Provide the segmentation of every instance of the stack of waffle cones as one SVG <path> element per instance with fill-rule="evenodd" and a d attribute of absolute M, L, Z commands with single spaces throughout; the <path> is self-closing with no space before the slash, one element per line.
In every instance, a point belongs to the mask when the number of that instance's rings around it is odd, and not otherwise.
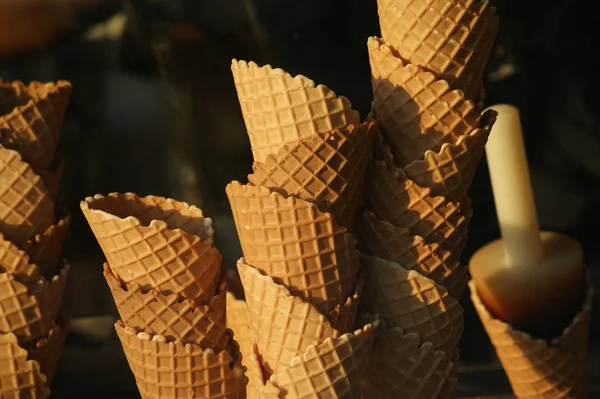
<path fill-rule="evenodd" d="M 360 396 L 360 383 L 366 371 L 367 362 L 379 321 L 374 316 L 357 323 L 357 310 L 364 283 L 356 241 L 352 234 L 375 131 L 373 122 L 362 123 L 348 100 L 303 76 L 293 77 L 282 70 L 233 60 L 232 71 L 255 160 L 248 184 L 233 182 L 226 187 L 244 256 L 237 264 L 247 304 L 239 303 L 239 325 L 231 324 L 234 331 L 252 332 L 251 344 L 241 350 L 251 352 L 247 365 L 250 380 L 249 397 L 272 398 L 355 398 Z"/>
<path fill-rule="evenodd" d="M 456 377 L 458 356 L 457 344 L 464 328 L 463 311 L 458 302 L 466 286 L 468 272 L 460 263 L 461 252 L 465 245 L 471 212 L 467 193 L 495 118 L 493 113 L 480 114 L 483 104 L 482 78 L 497 30 L 498 18 L 486 0 L 378 0 L 382 38 L 369 38 L 368 43 L 374 99 L 371 117 L 375 120 L 381 133 L 375 141 L 373 161 L 366 180 L 365 195 L 366 209 L 359 219 L 359 241 L 364 253 L 363 259 L 366 278 L 363 306 L 367 311 L 381 314 L 382 325 L 375 341 L 368 375 L 363 384 L 364 397 L 405 398 L 456 397 L 458 393 Z"/>
<path fill-rule="evenodd" d="M 55 202 L 64 164 L 58 160 L 56 150 L 71 89 L 71 84 L 60 80 L 57 84 L 34 82 L 27 86 L 20 82 L 4 82 L 0 80 L 0 397 L 46 397 L 49 393 L 48 387 L 52 382 L 69 326 L 68 320 L 58 313 L 66 283 L 69 267 L 61 258 L 62 248 L 70 222 L 70 216 L 56 208 Z"/>
<path fill-rule="evenodd" d="M 231 330 L 226 328 L 227 277 L 219 251 L 214 247 L 212 221 L 204 217 L 201 210 L 185 203 L 154 196 L 142 197 L 129 193 L 89 197 L 81 203 L 82 210 L 107 259 L 104 268 L 104 274 L 117 306 L 121 318 L 115 326 L 142 398 L 244 398 L 247 382 L 241 362 L 242 357 Z"/>

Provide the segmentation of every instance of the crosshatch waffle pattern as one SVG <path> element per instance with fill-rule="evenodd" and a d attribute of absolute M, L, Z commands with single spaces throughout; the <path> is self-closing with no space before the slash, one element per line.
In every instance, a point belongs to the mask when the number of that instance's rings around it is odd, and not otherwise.
<path fill-rule="evenodd" d="M 275 283 L 271 277 L 262 275 L 259 271 L 240 260 L 238 264 L 238 268 L 246 296 L 246 300 L 249 309 L 256 343 L 262 358 L 262 366 L 267 378 L 289 367 L 293 358 L 302 353 L 311 345 L 322 342 L 329 337 L 337 337 L 341 334 L 332 327 L 327 318 L 312 305 L 296 296 L 292 296 L 286 288 Z"/>
<path fill-rule="evenodd" d="M 48 389 L 44 386 L 46 382 L 46 377 L 40 373 L 39 364 L 31 360 L 27 360 L 28 354 L 26 350 L 20 347 L 17 338 L 14 334 L 0 334 L 0 398 L 38 398 L 43 399 L 48 397 L 50 393 Z"/>
<path fill-rule="evenodd" d="M 276 189 L 288 195 L 293 195 L 299 198 L 316 201 L 322 211 L 332 213 L 338 223 L 350 229 L 353 225 L 366 171 L 366 167 L 370 159 L 370 150 L 375 128 L 373 121 L 359 125 L 351 125 L 342 129 L 319 134 L 292 144 L 287 144 L 276 154 L 269 154 L 264 163 L 255 162 L 253 166 L 254 173 L 247 177 L 252 184 Z"/>
<path fill-rule="evenodd" d="M 254 337 L 249 310 L 245 300 L 236 299 L 232 292 L 227 292 L 226 300 L 227 306 L 226 305 L 227 327 L 234 331 L 236 341 L 239 345 L 240 352 L 242 356 L 242 364 L 246 369 L 246 375 L 249 381 L 246 387 L 246 397 L 249 399 L 258 398 L 256 388 L 254 369 L 251 365 L 251 348 Z"/>
<path fill-rule="evenodd" d="M 389 47 L 376 38 L 369 38 L 368 45 L 372 75 L 375 112 L 382 131 L 401 167 L 412 161 L 422 159 L 427 150 L 438 151 L 443 143 L 454 143 L 461 136 L 468 134 L 479 126 L 479 115 L 472 101 L 468 100 L 461 91 L 451 90 L 448 82 L 436 79 L 435 75 L 413 64 L 404 65 L 401 59 L 395 56 Z"/>
<path fill-rule="evenodd" d="M 385 260 L 364 255 L 362 258 L 366 275 L 366 283 L 364 301 L 369 312 L 379 314 L 390 328 L 398 327 L 408 333 L 417 333 L 423 342 L 431 342 L 436 350 L 442 350 L 452 359 L 464 328 L 463 310 L 456 298 L 449 296 L 447 290 L 433 281 L 414 271 L 408 271 L 397 264 Z"/>
<path fill-rule="evenodd" d="M 188 397 L 226 399 L 241 399 L 246 397 L 245 391 L 247 379 L 244 375 L 244 370 L 240 364 L 239 353 L 235 351 L 233 357 L 229 352 L 222 350 L 217 353 L 210 349 L 205 350 L 194 344 L 183 344 L 179 342 L 167 342 L 165 337 L 137 331 L 129 327 L 125 327 L 120 320 L 115 326 L 130 366 L 135 376 L 137 385 L 143 398 L 157 399 L 161 398 Z"/>
<path fill-rule="evenodd" d="M 54 223 L 54 204 L 46 192 L 43 181 L 40 176 L 36 175 L 28 164 L 22 161 L 20 154 L 15 151 L 6 149 L 0 145 L 0 231 L 8 239 L 20 247 L 24 246 L 28 240 L 37 233 L 42 233 Z"/>
<path fill-rule="evenodd" d="M 387 328 L 383 322 L 374 341 L 372 354 L 370 360 L 370 366 L 367 371 L 368 377 L 362 384 L 362 391 L 365 398 L 398 399 L 449 399 L 457 396 L 458 382 L 456 376 L 458 364 L 448 361 L 447 355 L 443 352 L 436 350 L 430 342 L 422 342 L 417 334 L 406 333 L 400 328 Z"/>
<path fill-rule="evenodd" d="M 41 173 L 54 161 L 60 133 L 64 119 L 64 115 L 71 92 L 71 84 L 63 80 L 55 84 L 51 83 L 47 84 L 33 81 L 28 87 L 21 82 L 5 83 L 0 82 L 0 97 L 4 97 L 0 103 L 4 104 L 3 110 L 15 109 L 10 113 L 0 116 L 0 136 L 13 140 L 17 150 L 22 154 L 24 160 L 30 164 L 37 173 Z M 4 141 L 0 137 L 0 142 Z"/>
<path fill-rule="evenodd" d="M 265 160 L 267 155 L 276 153 L 283 145 L 305 139 L 320 133 L 342 128 L 350 124 L 360 124 L 359 114 L 351 109 L 351 103 L 344 97 L 336 97 L 335 93 L 323 85 L 315 86 L 313 81 L 301 75 L 294 77 L 280 69 L 275 69 L 268 65 L 260 67 L 253 62 L 232 60 L 232 72 L 255 160 L 261 162 Z"/>
<path fill-rule="evenodd" d="M 176 293 L 197 300 L 208 300 L 215 294 L 220 275 L 222 257 L 217 249 L 212 246 L 212 240 L 203 241 L 200 236 L 192 234 L 178 228 L 174 230 L 168 226 L 176 226 L 180 213 L 171 208 L 164 211 L 165 217 L 153 220 L 147 226 L 134 216 L 122 218 L 110 213 L 110 208 L 102 210 L 95 209 L 95 201 L 101 202 L 106 197 L 98 196 L 82 202 L 82 209 L 107 259 L 113 274 L 123 282 L 137 283 L 144 287 L 152 287 L 160 291 Z M 193 225 L 196 231 L 205 231 L 205 221 L 200 212 L 195 221 L 192 216 L 184 215 L 182 225 Z M 139 211 L 132 210 L 128 215 L 162 215 L 163 211 L 162 207 L 147 205 Z M 143 202 L 133 200 L 131 195 L 124 196 L 114 195 L 114 199 L 126 201 L 122 209 L 128 209 Z M 163 199 L 162 203 L 173 202 Z M 115 212 L 118 216 L 120 207 Z"/>
<path fill-rule="evenodd" d="M 30 259 L 27 253 L 21 250 L 8 240 L 0 233 L 0 273 L 9 273 L 15 276 L 16 279 L 24 284 L 32 284 L 38 282 L 42 277 L 39 268 L 35 265 L 30 263 Z"/>
<path fill-rule="evenodd" d="M 171 341 L 175 340 L 184 343 L 193 343 L 204 349 L 226 348 L 229 343 L 230 338 L 225 327 L 226 313 L 226 286 L 204 305 L 196 305 L 193 301 L 181 298 L 178 294 L 165 295 L 154 289 L 145 291 L 137 284 L 121 284 L 112 274 L 109 267 L 105 263 L 104 274 L 116 304 L 123 323 L 130 327 L 142 330 L 148 333 L 162 335 Z"/>
<path fill-rule="evenodd" d="M 487 63 L 487 52 L 483 66 L 478 55 L 487 48 L 489 39 L 485 32 L 495 11 L 489 7 L 488 1 L 465 0 L 461 1 L 439 0 L 378 0 L 379 18 L 383 40 L 398 53 L 403 60 L 431 71 L 441 79 L 447 80 L 453 88 L 463 90 L 469 98 L 474 98 L 482 84 L 481 78 L 477 79 L 481 68 Z"/>
<path fill-rule="evenodd" d="M 356 242 L 346 229 L 337 224 L 330 213 L 321 212 L 317 206 L 309 202 L 292 197 L 287 198 L 264 187 L 259 187 L 232 182 L 226 188 L 246 263 L 256 267 L 272 277 L 278 279 L 294 293 L 311 302 L 326 314 L 338 304 L 345 301 L 356 284 L 360 265 Z"/>

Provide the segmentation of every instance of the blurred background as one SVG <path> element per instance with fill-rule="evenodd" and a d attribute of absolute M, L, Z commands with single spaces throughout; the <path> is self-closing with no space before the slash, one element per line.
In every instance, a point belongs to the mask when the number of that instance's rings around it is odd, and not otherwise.
<path fill-rule="evenodd" d="M 231 58 L 253 60 L 307 76 L 348 97 L 365 118 L 372 98 L 366 42 L 368 36 L 379 35 L 376 0 L 130 0 L 1 0 L 0 5 L 0 78 L 6 80 L 70 80 L 74 87 L 59 150 L 68 163 L 59 197 L 75 214 L 65 254 L 73 265 L 65 310 L 75 318 L 55 383 L 52 398 L 88 397 L 136 398 L 137 389 L 112 328 L 116 312 L 102 273 L 103 256 L 79 209 L 79 200 L 96 193 L 127 192 L 165 196 L 199 205 L 215 221 L 217 245 L 231 265 L 241 254 L 224 187 L 231 180 L 244 181 L 251 170 L 251 153 L 230 70 Z M 570 234 L 583 242 L 595 283 L 600 282 L 599 209 L 600 205 L 600 137 L 598 133 L 598 61 L 593 52 L 594 14 L 581 12 L 583 0 L 532 1 L 494 0 L 502 22 L 485 78 L 486 104 L 509 102 L 520 108 L 541 227 Z M 465 298 L 466 329 L 461 347 L 461 391 L 466 396 L 504 397 L 511 391 L 467 294 Z M 464 252 L 465 263 L 476 249 L 499 236 L 488 173 L 483 160 L 470 192 L 474 200 L 469 245 Z M 595 306 L 591 338 L 592 372 L 600 382 L 600 307 Z"/>

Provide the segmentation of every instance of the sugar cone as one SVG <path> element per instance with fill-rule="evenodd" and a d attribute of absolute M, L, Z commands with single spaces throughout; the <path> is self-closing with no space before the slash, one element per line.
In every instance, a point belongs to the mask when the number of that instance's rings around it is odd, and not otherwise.
<path fill-rule="evenodd" d="M 20 154 L 15 151 L 6 149 L 0 145 L 0 232 L 19 247 L 23 246 L 34 234 L 43 232 L 52 225 L 54 213 L 54 203 L 48 195 L 41 177 L 35 174 L 29 165 L 22 160 Z"/>
<path fill-rule="evenodd" d="M 46 377 L 40 371 L 38 362 L 27 360 L 28 355 L 27 351 L 19 346 L 17 337 L 13 334 L 6 334 L 0 333 L 0 397 L 8 399 L 30 398 L 35 399 L 44 399 L 50 396 L 50 391 L 45 387 Z"/>
<path fill-rule="evenodd" d="M 247 379 L 244 375 L 237 350 L 233 349 L 231 355 L 227 350 L 222 350 L 217 353 L 211 349 L 205 350 L 194 344 L 183 344 L 177 341 L 170 342 L 163 336 L 150 334 L 142 331 L 138 332 L 119 321 L 115 326 L 129 364 L 135 376 L 138 388 L 143 398 L 187 398 L 191 397 L 206 398 L 241 399 L 245 398 Z"/>
<path fill-rule="evenodd" d="M 139 197 L 132 193 L 116 194 L 106 196 L 97 195 L 82 202 L 81 208 L 107 259 L 112 272 L 122 282 L 139 284 L 143 287 L 152 287 L 159 291 L 167 291 L 180 294 L 188 298 L 200 300 L 210 300 L 215 293 L 220 279 L 222 255 L 212 245 L 213 231 L 210 218 L 204 218 L 201 210 L 185 203 L 154 196 Z"/>
<path fill-rule="evenodd" d="M 64 81 L 46 84 L 38 82 L 33 82 L 27 87 L 20 82 L 6 83 L 0 82 L 0 129 L 3 137 L 7 137 L 14 141 L 15 149 L 22 154 L 24 160 L 31 165 L 36 172 L 41 173 L 51 164 L 54 159 L 68 101 L 71 91 L 71 83 Z"/>
<path fill-rule="evenodd" d="M 292 293 L 312 303 L 325 313 L 327 313 L 346 300 L 356 285 L 360 265 L 356 242 L 347 230 L 335 222 L 332 214 L 323 212 L 315 205 L 307 201 L 293 197 L 286 197 L 265 187 L 260 187 L 232 182 L 226 188 L 245 259 L 247 263 L 269 275 L 289 288 Z"/>
<path fill-rule="evenodd" d="M 360 383 L 366 372 L 368 360 L 380 320 L 376 320 L 362 328 L 335 338 L 330 337 L 318 345 L 311 345 L 299 356 L 295 357 L 285 369 L 267 379 L 263 376 L 257 346 L 253 346 L 253 353 L 251 359 L 255 371 L 258 392 L 260 398 L 311 399 L 320 399 L 355 398 L 360 397 Z"/>
<path fill-rule="evenodd" d="M 0 232 L 0 273 L 9 273 L 15 276 L 17 280 L 25 284 L 34 284 L 42 278 L 39 268 L 35 265 L 30 263 L 30 259 L 27 253 L 19 249 L 11 242 L 5 239 L 3 235 Z"/>
<path fill-rule="evenodd" d="M 375 122 L 367 122 L 361 125 L 350 125 L 341 129 L 315 135 L 295 143 L 284 145 L 277 154 L 268 155 L 264 163 L 255 162 L 253 166 L 254 173 L 248 176 L 249 181 L 256 186 L 263 186 L 276 189 L 288 196 L 292 195 L 302 199 L 315 201 L 321 210 L 333 214 L 337 222 L 349 229 L 353 226 L 367 167 L 371 154 L 371 146 L 375 129 Z"/>
<path fill-rule="evenodd" d="M 404 166 L 414 160 L 422 159 L 427 150 L 439 151 L 443 143 L 456 143 L 459 137 L 468 134 L 479 127 L 479 115 L 473 103 L 460 91 L 451 89 L 447 81 L 437 79 L 434 75 L 413 64 L 404 64 L 401 59 L 395 56 L 390 48 L 377 38 L 369 38 L 368 47 L 372 74 L 375 110 L 380 128 L 391 146 L 394 155 L 399 166 Z"/>
<path fill-rule="evenodd" d="M 50 387 L 54 378 L 65 341 L 69 331 L 70 323 L 68 319 L 59 317 L 59 321 L 55 327 L 51 329 L 47 336 L 35 342 L 28 350 L 29 358 L 39 363 L 40 368 L 40 372 L 46 376 L 46 386 Z"/>
<path fill-rule="evenodd" d="M 418 335 L 413 333 L 406 333 L 400 328 L 389 328 L 382 322 L 374 341 L 372 353 L 369 360 L 369 366 L 365 377 L 361 384 L 363 397 L 368 398 L 394 399 L 398 398 L 409 399 L 425 399 L 456 398 L 457 380 L 457 364 L 449 361 L 446 354 L 441 351 L 436 351 L 433 345 L 429 342 L 422 343 Z"/>
<path fill-rule="evenodd" d="M 165 294 L 154 289 L 144 290 L 137 284 L 127 283 L 123 284 L 117 280 L 105 262 L 104 269 L 104 275 L 107 281 L 122 320 L 125 325 L 152 334 L 158 334 L 183 343 L 193 343 L 203 349 L 214 349 L 227 347 L 230 339 L 226 330 L 226 296 L 225 285 L 220 292 L 203 305 L 198 305 L 191 300 L 182 298 L 176 294 Z"/>
<path fill-rule="evenodd" d="M 414 270 L 407 270 L 397 264 L 378 258 L 362 255 L 363 267 L 366 273 L 365 288 L 365 306 L 369 312 L 379 314 L 390 328 L 398 327 L 407 333 L 416 333 L 423 342 L 431 342 L 436 350 L 442 350 L 452 359 L 464 328 L 463 310 L 456 298 L 450 296 L 444 288 Z"/>
<path fill-rule="evenodd" d="M 49 168 L 43 171 L 42 176 L 48 194 L 53 201 L 56 201 L 62 178 L 66 165 L 66 161 L 59 159 L 54 162 Z"/>
<path fill-rule="evenodd" d="M 550 345 L 542 339 L 535 339 L 526 332 L 515 330 L 509 325 L 493 317 L 489 312 L 478 295 L 475 282 L 469 281 L 472 302 L 495 348 L 504 369 L 508 376 L 514 393 L 517 398 L 554 399 L 564 398 L 581 399 L 588 397 L 589 382 L 588 359 L 588 340 L 593 288 L 588 279 L 587 291 L 581 311 L 576 315 L 570 326 L 566 328 L 561 336 L 553 340 Z"/>
<path fill-rule="evenodd" d="M 251 347 L 253 339 L 253 333 L 250 315 L 247 304 L 244 300 L 236 299 L 232 293 L 227 292 L 227 307 L 226 311 L 227 319 L 227 327 L 231 329 L 234 333 L 235 339 L 239 346 L 242 357 L 242 364 L 246 369 L 246 375 L 248 379 L 248 384 L 246 388 L 246 397 L 249 399 L 257 399 L 256 384 L 253 367 L 251 367 Z"/>
<path fill-rule="evenodd" d="M 465 0 L 461 1 L 441 0 L 427 0 L 423 1 L 409 0 L 378 0 L 379 17 L 383 40 L 397 52 L 398 56 L 405 61 L 422 67 L 436 74 L 438 78 L 447 80 L 453 88 L 463 90 L 468 98 L 474 98 L 481 84 L 480 70 L 487 62 L 489 53 L 481 55 L 482 49 L 485 49 L 490 38 L 486 33 L 495 11 L 486 1 Z"/>
<path fill-rule="evenodd" d="M 395 226 L 388 222 L 380 220 L 371 212 L 365 211 L 362 216 L 359 230 L 362 243 L 366 252 L 371 255 L 399 264 L 407 270 L 415 270 L 446 288 L 451 296 L 460 299 L 468 279 L 466 267 L 460 265 L 460 255 L 467 239 L 467 223 L 462 223 L 448 240 L 427 245 L 422 237 L 411 235 L 408 229 Z"/>
<path fill-rule="evenodd" d="M 242 258 L 237 265 L 244 288 L 255 338 L 262 360 L 262 364 L 267 377 L 288 367 L 293 358 L 303 353 L 310 346 L 323 341 L 329 337 L 338 337 L 342 334 L 331 326 L 329 320 L 312 305 L 293 295 L 284 286 L 276 284 L 271 277 L 262 275 L 258 270 L 247 265 Z"/>
<path fill-rule="evenodd" d="M 335 93 L 323 85 L 316 86 L 313 81 L 301 75 L 294 77 L 280 69 L 274 69 L 269 65 L 261 67 L 252 62 L 232 60 L 232 71 L 244 119 L 250 140 L 255 161 L 263 162 L 269 154 L 276 154 L 282 146 L 321 133 L 343 128 L 351 124 L 361 124 L 358 112 L 352 110 L 349 100 L 344 97 L 336 97 Z"/>

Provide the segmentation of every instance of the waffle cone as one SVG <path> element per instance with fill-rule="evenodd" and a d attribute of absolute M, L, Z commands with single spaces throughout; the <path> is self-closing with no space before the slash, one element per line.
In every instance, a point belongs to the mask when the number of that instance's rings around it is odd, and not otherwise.
<path fill-rule="evenodd" d="M 486 65 L 489 54 L 481 54 L 488 44 L 489 37 L 486 33 L 495 11 L 486 1 L 465 0 L 467 1 L 435 0 L 418 1 L 414 0 L 378 0 L 379 17 L 383 40 L 396 51 L 398 56 L 408 63 L 412 63 L 432 72 L 440 79 L 446 79 L 453 88 L 463 90 L 468 98 L 475 98 L 481 85 L 481 67 Z"/>
<path fill-rule="evenodd" d="M 352 229 L 371 152 L 371 145 L 374 133 L 375 123 L 367 122 L 361 125 L 350 125 L 341 129 L 315 135 L 292 144 L 284 145 L 277 154 L 268 155 L 264 163 L 255 162 L 253 166 L 254 173 L 248 176 L 249 181 L 256 186 L 263 186 L 278 190 L 288 196 L 295 196 L 302 199 L 315 201 L 321 210 L 332 213 L 338 223 Z"/>
<path fill-rule="evenodd" d="M 42 173 L 42 177 L 48 194 L 53 201 L 56 201 L 60 185 L 64 172 L 67 163 L 63 160 L 57 160 L 55 165 L 46 170 Z"/>
<path fill-rule="evenodd" d="M 298 297 L 292 295 L 287 288 L 274 282 L 271 277 L 262 275 L 260 271 L 247 265 L 242 258 L 237 265 L 244 288 L 256 343 L 262 358 L 262 365 L 267 376 L 277 373 L 287 368 L 294 357 L 301 355 L 311 345 L 315 345 L 330 337 L 340 337 L 340 332 L 334 329 L 325 315 L 312 305 Z"/>
<path fill-rule="evenodd" d="M 371 255 L 402 265 L 406 270 L 415 270 L 446 288 L 449 294 L 455 298 L 459 299 L 466 285 L 468 279 L 466 267 L 460 265 L 460 255 L 467 240 L 467 221 L 461 223 L 453 234 L 445 241 L 427 244 L 422 237 L 411 235 L 408 229 L 395 226 L 388 222 L 381 220 L 369 211 L 365 211 L 362 216 L 360 225 L 361 241 L 366 252 Z"/>
<path fill-rule="evenodd" d="M 390 328 L 398 327 L 407 333 L 416 333 L 422 341 L 433 343 L 434 349 L 443 351 L 447 354 L 449 359 L 453 357 L 464 328 L 463 310 L 456 298 L 450 296 L 444 288 L 428 278 L 413 270 L 407 270 L 397 264 L 378 258 L 362 255 L 363 267 L 366 273 L 365 294 L 365 307 L 372 313 L 379 314 Z"/>
<path fill-rule="evenodd" d="M 40 176 L 36 175 L 29 165 L 21 159 L 21 155 L 15 151 L 6 149 L 0 145 L 0 233 L 20 247 L 24 246 L 27 241 L 37 233 L 42 233 L 53 224 L 54 205 L 45 188 L 44 183 Z"/>
<path fill-rule="evenodd" d="M 429 342 L 423 343 L 417 334 L 411 333 L 405 333 L 401 328 L 389 328 L 382 322 L 375 339 L 367 373 L 362 383 L 362 393 L 364 398 L 399 399 L 426 399 L 457 398 L 457 364 L 449 361 L 446 354 L 441 351 L 436 351 L 433 345 Z"/>
<path fill-rule="evenodd" d="M 280 69 L 274 69 L 269 65 L 261 67 L 252 62 L 232 60 L 232 71 L 255 161 L 263 162 L 269 154 L 276 154 L 283 145 L 295 142 L 321 133 L 343 128 L 351 124 L 360 124 L 359 114 L 351 109 L 350 101 L 344 97 L 336 97 L 335 93 L 323 85 L 316 86 L 313 81 L 301 75 L 294 77 Z"/>
<path fill-rule="evenodd" d="M 226 348 L 229 343 L 230 338 L 226 330 L 226 290 L 222 290 L 204 305 L 198 305 L 191 300 L 182 298 L 177 294 L 164 294 L 154 289 L 144 290 L 137 284 L 127 283 L 123 284 L 115 278 L 107 264 L 104 264 L 104 275 L 107 281 L 122 320 L 125 325 L 152 334 L 158 334 L 183 343 L 193 343 L 203 349 L 211 349 L 216 351 Z"/>
<path fill-rule="evenodd" d="M 210 300 L 215 294 L 220 278 L 222 256 L 212 244 L 213 231 L 210 218 L 204 218 L 201 210 L 185 203 L 154 196 L 139 197 L 132 193 L 116 194 L 105 196 L 98 195 L 81 202 L 81 208 L 107 259 L 112 273 L 122 282 L 139 284 L 144 288 L 151 287 L 159 291 L 177 293 L 194 300 Z"/>
<path fill-rule="evenodd" d="M 6 334 L 0 333 L 0 397 L 4 399 L 20 398 L 44 399 L 49 397 L 50 391 L 45 387 L 46 377 L 40 371 L 38 362 L 27 360 L 28 354 L 26 350 L 20 347 L 17 337 L 13 334 Z"/>
<path fill-rule="evenodd" d="M 16 279 L 24 284 L 34 284 L 42 278 L 39 268 L 35 265 L 30 263 L 30 259 L 27 253 L 19 249 L 11 242 L 5 239 L 3 235 L 0 232 L 0 273 L 9 273 L 15 276 Z"/>
<path fill-rule="evenodd" d="M 244 375 L 237 350 L 232 350 L 233 353 L 223 350 L 217 353 L 210 349 L 205 350 L 195 344 L 183 344 L 177 341 L 170 342 L 163 336 L 135 330 L 129 327 L 125 327 L 122 321 L 118 321 L 115 326 L 131 369 L 135 376 L 138 388 L 143 398 L 187 398 L 191 397 L 206 398 L 241 399 L 245 398 L 247 379 Z"/>
<path fill-rule="evenodd" d="M 495 348 L 504 369 L 507 374 L 515 396 L 520 399 L 526 398 L 537 399 L 587 398 L 589 385 L 588 356 L 588 340 L 593 288 L 588 280 L 585 298 L 581 311 L 574 318 L 570 326 L 566 328 L 561 336 L 553 340 L 550 345 L 544 340 L 534 339 L 527 333 L 513 329 L 510 325 L 495 318 L 490 314 L 478 295 L 474 281 L 469 281 L 471 298 L 477 312 Z"/>
<path fill-rule="evenodd" d="M 41 234 L 37 234 L 26 243 L 24 248 L 29 255 L 31 260 L 39 267 L 41 274 L 47 278 L 51 278 L 60 264 L 60 260 L 65 240 L 71 223 L 72 217 L 69 211 L 65 208 L 61 217 L 56 223 L 52 225 Z"/>
<path fill-rule="evenodd" d="M 314 203 L 293 197 L 286 197 L 265 187 L 260 187 L 232 182 L 226 188 L 246 263 L 262 271 L 290 289 L 292 293 L 312 303 L 326 314 L 345 301 L 356 285 L 360 265 L 356 242 L 347 229 L 336 223 L 331 213 L 322 212 Z"/>
<path fill-rule="evenodd" d="M 251 349 L 253 338 L 253 333 L 250 315 L 247 304 L 244 300 L 236 299 L 232 293 L 228 292 L 226 300 L 227 304 L 226 314 L 227 316 L 227 327 L 231 329 L 234 333 L 235 339 L 239 346 L 242 357 L 242 364 L 246 369 L 246 375 L 248 379 L 248 384 L 246 388 L 246 397 L 250 399 L 258 398 L 256 390 L 254 371 L 250 362 L 252 350 Z"/>
<path fill-rule="evenodd" d="M 46 169 L 54 160 L 65 113 L 71 90 L 71 83 L 64 81 L 46 84 L 38 82 L 33 82 L 26 87 L 22 82 L 5 83 L 0 81 L 0 142 L 10 139 L 14 144 L 17 151 L 22 154 L 24 160 L 31 165 L 36 172 L 40 173 Z"/>
<path fill-rule="evenodd" d="M 294 358 L 285 369 L 267 379 L 262 372 L 258 347 L 254 344 L 251 359 L 255 372 L 257 387 L 260 398 L 313 399 L 320 399 L 355 398 L 360 397 L 360 383 L 366 372 L 368 360 L 379 323 L 378 319 L 362 328 L 335 338 L 330 337 L 318 345 L 311 345 L 300 355 Z"/>
<path fill-rule="evenodd" d="M 46 386 L 50 387 L 54 378 L 57 368 L 59 360 L 70 326 L 68 319 L 61 319 L 53 329 L 51 329 L 47 336 L 37 341 L 32 347 L 28 349 L 29 358 L 39 363 L 40 371 L 42 374 L 46 376 Z"/>
<path fill-rule="evenodd" d="M 437 79 L 435 75 L 413 64 L 404 64 L 402 60 L 393 54 L 392 49 L 376 38 L 370 38 L 368 42 L 369 56 L 371 66 L 375 111 L 381 129 L 391 147 L 399 166 L 404 166 L 412 161 L 422 159 L 427 150 L 438 152 L 444 143 L 456 143 L 459 137 L 469 134 L 479 126 L 479 115 L 474 104 L 460 90 L 452 90 L 447 81 Z"/>

